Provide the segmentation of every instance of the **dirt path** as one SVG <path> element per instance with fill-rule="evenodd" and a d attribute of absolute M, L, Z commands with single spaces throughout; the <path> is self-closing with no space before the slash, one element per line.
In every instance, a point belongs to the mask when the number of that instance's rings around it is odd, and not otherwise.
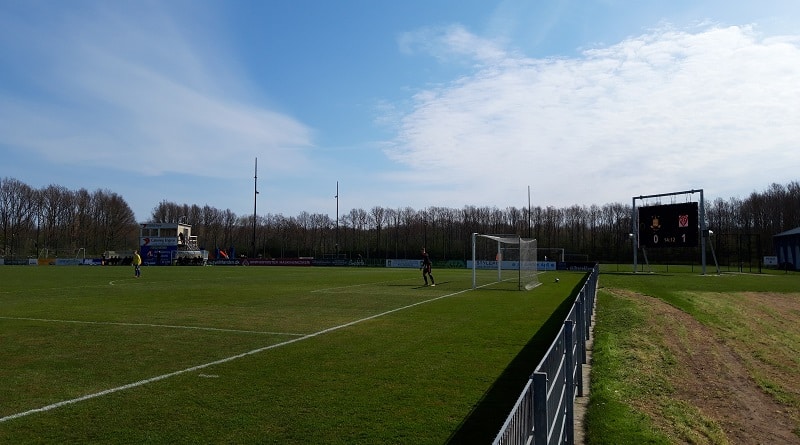
<path fill-rule="evenodd" d="M 675 388 L 673 397 L 696 407 L 702 414 L 718 423 L 730 443 L 737 444 L 800 444 L 800 438 L 791 431 L 797 426 L 787 408 L 765 393 L 750 376 L 745 362 L 731 347 L 720 341 L 711 329 L 701 324 L 688 314 L 658 299 L 617 289 L 605 289 L 621 297 L 633 299 L 644 305 L 658 322 L 652 324 L 653 334 L 662 336 L 667 347 L 675 357 L 675 377 L 670 379 Z M 649 413 L 654 420 L 659 425 L 658 407 L 652 406 L 653 412 Z"/>

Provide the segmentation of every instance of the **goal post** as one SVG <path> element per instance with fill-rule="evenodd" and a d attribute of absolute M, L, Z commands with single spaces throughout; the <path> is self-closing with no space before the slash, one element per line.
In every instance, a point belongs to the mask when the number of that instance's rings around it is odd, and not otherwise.
<path fill-rule="evenodd" d="M 536 239 L 526 238 L 516 235 L 501 235 L 472 233 L 472 259 L 471 263 L 473 288 L 489 285 L 503 285 L 512 286 L 519 290 L 529 290 L 539 285 L 538 272 L 537 243 Z"/>

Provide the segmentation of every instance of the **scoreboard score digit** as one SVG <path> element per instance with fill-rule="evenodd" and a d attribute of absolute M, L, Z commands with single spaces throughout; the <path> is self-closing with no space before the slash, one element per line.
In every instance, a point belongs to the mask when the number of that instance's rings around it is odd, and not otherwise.
<path fill-rule="evenodd" d="M 690 203 L 639 207 L 639 246 L 656 248 L 661 247 L 696 247 L 698 243 L 698 202 Z"/>

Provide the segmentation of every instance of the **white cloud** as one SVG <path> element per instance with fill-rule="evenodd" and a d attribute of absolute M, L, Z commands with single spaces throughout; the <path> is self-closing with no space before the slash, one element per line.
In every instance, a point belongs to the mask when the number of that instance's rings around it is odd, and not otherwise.
<path fill-rule="evenodd" d="M 203 40 L 203 33 L 194 33 L 187 27 L 181 28 L 157 7 L 142 11 L 108 10 L 100 8 L 73 13 L 66 11 L 55 15 L 55 21 L 43 20 L 29 27 L 19 24 L 14 27 L 15 38 L 30 48 L 30 67 L 14 67 L 19 70 L 31 69 L 33 82 L 21 92 L 0 88 L 0 130 L 8 147 L 38 152 L 48 160 L 66 165 L 78 164 L 126 170 L 152 175 L 170 172 L 224 178 L 246 158 L 248 166 L 257 155 L 278 159 L 296 168 L 307 162 L 305 150 L 312 146 L 311 129 L 289 116 L 248 103 L 247 79 L 239 73 L 235 62 L 222 50 L 213 48 L 220 43 Z M 39 91 L 30 96 L 31 85 Z"/>
<path fill-rule="evenodd" d="M 491 41 L 474 35 L 461 25 L 455 24 L 450 26 L 430 27 L 401 34 L 398 41 L 401 52 L 408 54 L 425 53 L 444 61 L 463 60 L 465 57 L 471 61 L 486 63 L 496 63 L 507 57 L 506 51 L 500 46 L 499 42 Z"/>
<path fill-rule="evenodd" d="M 783 183 L 797 178 L 797 142 L 800 138 L 800 88 L 796 81 L 800 68 L 800 51 L 797 36 L 760 37 L 753 27 L 714 27 L 695 32 L 664 28 L 607 47 L 590 50 L 575 58 L 537 59 L 508 55 L 488 65 L 483 57 L 474 73 L 444 86 L 417 92 L 412 109 L 402 117 L 388 155 L 415 170 L 423 181 L 447 183 L 457 190 L 443 191 L 440 200 L 460 202 L 465 195 L 476 198 L 469 202 L 490 203 L 511 192 L 523 197 L 527 184 L 542 191 L 538 194 L 546 204 L 627 202 L 631 196 L 703 188 L 724 199 L 762 189 L 772 182 Z M 463 36 L 463 29 L 457 29 L 454 36 L 445 36 L 443 47 L 452 47 L 451 42 L 477 40 Z"/>

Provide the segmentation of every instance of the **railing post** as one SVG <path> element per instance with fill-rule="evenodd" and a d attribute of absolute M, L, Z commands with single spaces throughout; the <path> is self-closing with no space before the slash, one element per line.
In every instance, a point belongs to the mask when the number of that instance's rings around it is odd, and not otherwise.
<path fill-rule="evenodd" d="M 577 310 L 576 311 L 578 315 L 576 320 L 577 326 L 577 339 L 580 343 L 581 348 L 579 350 L 580 357 L 578 357 L 579 363 L 586 364 L 586 357 L 585 348 L 587 340 L 585 333 L 587 331 L 586 322 L 587 318 L 586 314 L 587 298 L 585 288 L 581 290 L 576 301 Z"/>
<path fill-rule="evenodd" d="M 548 384 L 548 377 L 546 373 L 540 372 L 534 372 L 532 377 L 533 381 L 533 413 L 534 419 L 533 442 L 535 445 L 548 444 L 548 438 L 549 422 L 547 396 Z"/>
<path fill-rule="evenodd" d="M 584 306 L 583 304 L 584 314 L 584 327 L 583 332 L 584 340 L 588 341 L 590 336 L 591 318 L 592 308 L 593 306 L 591 292 L 591 286 L 588 282 L 586 287 L 584 289 L 583 298 Z"/>
<path fill-rule="evenodd" d="M 574 408 L 575 388 L 574 383 L 576 367 L 575 364 L 575 358 L 573 352 L 575 345 L 575 341 L 573 331 L 575 323 L 571 320 L 566 320 L 564 324 L 565 348 L 566 375 L 565 402 L 565 431 L 567 444 L 574 444 Z"/>
<path fill-rule="evenodd" d="M 504 426 L 494 443 L 503 443 L 507 440 L 518 443 L 523 440 L 526 445 L 549 445 L 553 439 L 560 444 L 574 445 L 575 437 L 574 433 L 575 423 L 574 400 L 576 396 L 584 396 L 582 366 L 588 362 L 588 342 L 591 334 L 592 316 L 596 301 L 597 287 L 599 279 L 599 267 L 595 266 L 589 278 L 577 296 L 573 307 L 563 327 L 564 332 L 556 337 L 547 354 L 531 376 L 530 386 L 526 385 L 523 405 L 527 405 L 527 409 L 520 407 L 523 413 L 520 417 L 515 409 L 506 422 L 509 426 Z M 552 389 L 560 400 L 548 401 L 548 393 Z M 551 369 L 551 360 L 557 360 L 555 369 Z M 555 425 L 559 426 L 558 431 L 550 431 Z M 563 396 L 564 407 L 560 407 Z M 557 410 L 551 416 L 550 410 Z M 550 357 L 552 352 L 558 357 Z"/>
<path fill-rule="evenodd" d="M 584 334 L 585 328 L 585 316 L 586 296 L 583 290 L 576 302 L 577 308 L 578 319 L 576 322 L 576 335 L 578 356 L 576 359 L 578 369 L 576 373 L 578 379 L 577 383 L 577 393 L 578 397 L 582 397 L 584 393 L 582 374 L 582 365 L 587 362 L 586 345 L 587 341 Z"/>

